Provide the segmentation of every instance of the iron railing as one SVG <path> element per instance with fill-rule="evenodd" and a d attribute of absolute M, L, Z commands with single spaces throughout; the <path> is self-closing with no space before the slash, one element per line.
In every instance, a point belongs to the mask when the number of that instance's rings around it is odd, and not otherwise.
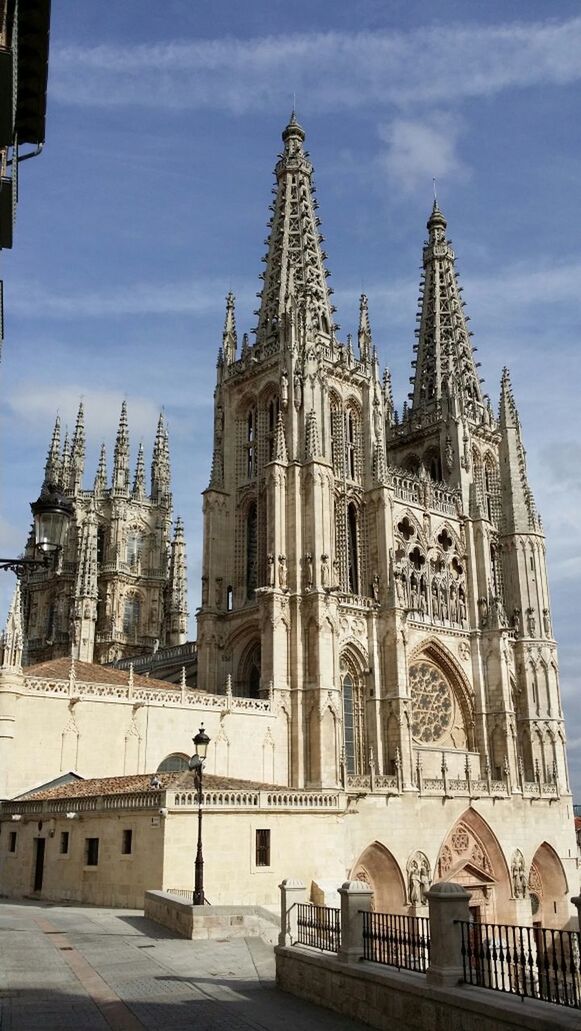
<path fill-rule="evenodd" d="M 528 997 L 581 1009 L 581 983 L 580 932 L 534 927 L 460 921 L 462 934 L 462 948 L 464 979 L 466 983 L 524 997 Z"/>
<path fill-rule="evenodd" d="M 430 946 L 430 933 L 429 918 L 363 911 L 363 959 L 378 963 L 414 971 L 425 972 L 429 964 Z"/>
<path fill-rule="evenodd" d="M 297 904 L 297 943 L 310 946 L 325 951 L 337 953 L 340 943 L 340 909 L 336 908 L 307 904 Z"/>

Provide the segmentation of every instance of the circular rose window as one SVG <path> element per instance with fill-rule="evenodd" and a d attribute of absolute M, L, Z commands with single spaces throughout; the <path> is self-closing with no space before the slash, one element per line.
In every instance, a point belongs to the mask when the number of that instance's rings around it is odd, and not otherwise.
<path fill-rule="evenodd" d="M 422 744 L 437 744 L 453 724 L 454 704 L 450 687 L 438 668 L 428 662 L 420 662 L 411 667 L 409 673 L 410 690 L 412 702 L 412 733 L 415 741 Z"/>

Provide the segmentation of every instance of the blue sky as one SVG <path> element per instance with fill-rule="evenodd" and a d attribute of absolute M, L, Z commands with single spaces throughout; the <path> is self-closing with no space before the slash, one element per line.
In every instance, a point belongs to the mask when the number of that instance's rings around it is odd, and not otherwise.
<path fill-rule="evenodd" d="M 88 437 L 87 486 L 92 482 L 101 439 L 111 455 L 121 400 L 127 396 L 133 450 L 142 439 L 149 459 L 158 410 L 164 405 L 170 427 L 175 507 L 187 523 L 192 614 L 197 603 L 201 544 L 201 498 L 209 474 L 212 391 L 227 289 L 236 292 L 239 332 L 253 327 L 273 169 L 294 96 L 311 152 L 342 338 L 356 328 L 359 292 L 368 292 L 373 330 L 383 364 L 390 364 L 399 406 L 408 390 L 420 260 L 434 175 L 455 248 L 485 386 L 496 405 L 502 365 L 509 364 L 524 429 L 530 477 L 548 537 L 549 569 L 572 764 L 581 801 L 581 713 L 577 672 L 581 659 L 577 619 L 581 565 L 581 443 L 579 397 L 581 146 L 580 140 L 581 14 L 578 2 L 440 0 L 429 15 L 424 2 L 308 2 L 131 0 L 105 8 L 88 0 L 63 0 L 53 6 L 46 151 L 22 167 L 14 249 L 2 255 L 7 329 L 2 368 L 2 553 L 16 554 L 23 546 L 56 411 L 72 430 L 80 395 L 85 401 Z M 0 588 L 0 615 L 6 611 L 14 581 L 5 573 Z"/>

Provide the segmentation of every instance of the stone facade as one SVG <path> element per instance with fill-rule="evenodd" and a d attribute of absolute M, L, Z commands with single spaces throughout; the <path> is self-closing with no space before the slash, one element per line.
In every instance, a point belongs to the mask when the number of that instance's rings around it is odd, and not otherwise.
<path fill-rule="evenodd" d="M 61 449 L 60 421 L 57 417 L 45 469 L 44 484 L 57 484 L 74 505 L 74 518 L 57 569 L 28 572 L 22 583 L 24 662 L 30 664 L 69 654 L 86 662 L 106 662 L 155 650 L 161 645 L 176 645 L 185 641 L 187 631 L 186 566 L 183 524 L 178 518 L 170 544 L 172 505 L 168 436 L 164 418 L 160 416 L 152 455 L 150 491 L 146 487 L 143 446 L 139 446 L 134 476 L 131 484 L 127 406 L 123 403 L 115 447 L 112 481 L 108 483 L 105 447 L 103 443 L 93 489 L 84 490 L 85 442 L 84 413 L 81 403 L 71 443 L 66 436 Z M 30 538 L 25 554 L 33 555 L 33 542 Z"/>

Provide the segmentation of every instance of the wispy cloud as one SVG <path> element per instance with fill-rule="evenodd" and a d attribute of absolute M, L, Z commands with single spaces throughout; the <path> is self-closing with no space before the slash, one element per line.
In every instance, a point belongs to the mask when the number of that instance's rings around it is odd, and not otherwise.
<path fill-rule="evenodd" d="M 113 316 L 205 314 L 217 311 L 224 307 L 225 279 L 184 281 L 162 284 L 155 282 L 137 282 L 119 286 L 106 286 L 96 290 L 71 290 L 63 294 L 58 289 L 21 279 L 11 290 L 10 307 L 12 313 L 25 318 L 48 318 L 67 319 L 80 317 L 105 318 Z M 244 286 L 236 292 L 245 299 L 250 298 L 253 289 L 249 286 Z"/>
<path fill-rule="evenodd" d="M 108 45 L 55 47 L 51 56 L 51 98 L 67 104 L 106 107 L 132 105 L 163 108 L 222 109 L 237 112 L 268 109 L 277 98 L 275 83 L 287 99 L 289 82 L 313 109 L 359 108 L 362 104 L 428 102 L 434 105 L 464 97 L 492 95 L 508 88 L 521 88 L 541 83 L 562 85 L 581 78 L 581 17 L 566 20 L 490 25 L 462 25 L 432 26 L 409 32 L 313 33 L 240 40 L 232 38 L 123 46 Z"/>
<path fill-rule="evenodd" d="M 433 112 L 426 120 L 397 118 L 388 125 L 379 127 L 379 136 L 387 145 L 386 152 L 377 159 L 392 182 L 403 192 L 409 193 L 420 187 L 424 193 L 431 177 L 464 178 L 470 173 L 457 153 L 457 143 L 461 128 L 461 120 L 449 113 Z"/>

